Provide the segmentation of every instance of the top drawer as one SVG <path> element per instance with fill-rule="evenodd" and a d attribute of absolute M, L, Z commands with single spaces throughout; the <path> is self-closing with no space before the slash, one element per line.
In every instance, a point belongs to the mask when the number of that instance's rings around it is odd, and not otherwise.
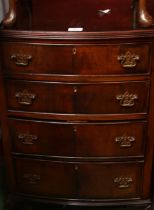
<path fill-rule="evenodd" d="M 76 57 L 75 68 L 76 74 L 91 75 L 89 74 L 98 75 L 106 75 L 135 74 L 139 74 L 148 73 L 149 71 L 150 49 L 150 45 L 146 44 L 138 45 L 140 44 L 120 44 L 116 45 L 109 45 L 81 46 L 76 48 Z"/>
<path fill-rule="evenodd" d="M 16 73 L 21 74 L 35 74 L 48 75 L 52 74 L 75 75 L 110 75 L 141 74 L 149 72 L 150 54 L 150 44 L 124 44 L 102 45 L 50 45 L 46 45 L 15 43 L 3 43 L 3 67 L 4 71 L 8 74 L 12 74 Z"/>
<path fill-rule="evenodd" d="M 72 74 L 72 48 L 73 47 L 56 45 L 57 46 L 51 45 L 28 44 L 18 43 L 3 43 L 3 68 L 5 72 L 10 73 L 18 73 L 22 74 L 26 73 L 39 74 Z"/>

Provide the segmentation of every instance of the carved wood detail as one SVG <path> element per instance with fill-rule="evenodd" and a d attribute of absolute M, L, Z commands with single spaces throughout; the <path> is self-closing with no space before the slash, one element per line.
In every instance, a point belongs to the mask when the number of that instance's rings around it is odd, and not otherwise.
<path fill-rule="evenodd" d="M 17 13 L 16 8 L 17 0 L 9 0 L 9 10 L 5 17 L 3 21 L 3 25 L 6 27 L 10 27 L 14 25 L 16 21 L 16 15 L 17 17 L 16 11 Z"/>
<path fill-rule="evenodd" d="M 153 19 L 150 15 L 147 10 L 146 4 L 146 0 L 139 0 L 138 11 L 138 20 L 141 26 L 144 27 L 148 27 L 152 26 L 153 22 Z"/>

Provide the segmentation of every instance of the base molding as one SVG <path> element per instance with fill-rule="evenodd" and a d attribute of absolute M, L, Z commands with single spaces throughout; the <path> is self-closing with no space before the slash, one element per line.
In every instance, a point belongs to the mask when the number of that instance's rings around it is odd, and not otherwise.
<path fill-rule="evenodd" d="M 67 205 L 69 209 L 70 210 L 71 206 L 73 208 L 86 208 L 90 207 L 90 209 L 92 210 L 91 208 L 99 208 L 103 209 L 103 207 L 107 207 L 119 210 L 120 209 L 133 210 L 152 210 L 152 203 L 150 199 L 143 200 L 135 199 L 137 200 L 132 199 L 126 200 L 109 200 L 83 199 L 62 199 L 56 198 L 58 199 L 46 197 L 32 196 L 23 195 L 19 194 L 21 195 L 9 195 L 6 204 L 7 202 L 8 209 L 20 209 L 29 210 L 30 206 L 33 205 L 35 206 L 36 203 L 37 207 L 39 205 L 55 206 L 59 205 L 60 206 L 65 206 L 66 210 L 67 210 Z"/>

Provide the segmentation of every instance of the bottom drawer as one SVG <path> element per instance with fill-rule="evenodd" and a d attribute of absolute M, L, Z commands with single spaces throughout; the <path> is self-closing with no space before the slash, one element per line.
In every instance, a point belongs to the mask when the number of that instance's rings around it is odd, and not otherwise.
<path fill-rule="evenodd" d="M 78 163 L 55 162 L 43 160 L 36 160 L 28 159 L 16 158 L 15 163 L 17 183 L 17 188 L 18 192 L 46 196 L 66 198 L 81 198 L 85 199 L 92 198 L 98 199 L 135 198 L 139 198 L 140 196 L 142 185 L 142 162 L 114 163 Z"/>

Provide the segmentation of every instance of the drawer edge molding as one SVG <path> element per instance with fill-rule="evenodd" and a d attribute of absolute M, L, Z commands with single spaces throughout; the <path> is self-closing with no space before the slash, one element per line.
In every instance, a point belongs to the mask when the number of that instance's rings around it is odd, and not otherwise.
<path fill-rule="evenodd" d="M 53 120 L 57 120 L 74 121 L 78 121 L 82 120 L 87 121 L 96 121 L 113 120 L 111 121 L 120 120 L 134 120 L 147 119 L 148 117 L 148 113 L 142 113 L 124 114 L 62 114 L 48 113 L 30 112 L 18 111 L 12 110 L 8 110 L 8 116 L 11 117 L 23 117 L 40 119 L 44 119 L 49 120 L 49 119 Z"/>
<path fill-rule="evenodd" d="M 18 198 L 22 199 L 22 201 L 28 201 L 26 200 L 36 201 L 40 201 L 40 199 L 42 199 L 49 203 L 66 205 L 86 206 L 84 205 L 93 206 L 114 206 L 122 206 L 126 205 L 130 206 L 135 205 L 139 205 L 139 207 L 143 207 L 145 209 L 150 209 L 151 207 L 152 201 L 149 199 L 141 200 L 141 198 L 125 199 L 80 199 L 62 198 L 54 198 L 50 197 L 38 196 L 30 195 L 22 193 L 15 193 L 13 196 L 15 199 Z"/>

